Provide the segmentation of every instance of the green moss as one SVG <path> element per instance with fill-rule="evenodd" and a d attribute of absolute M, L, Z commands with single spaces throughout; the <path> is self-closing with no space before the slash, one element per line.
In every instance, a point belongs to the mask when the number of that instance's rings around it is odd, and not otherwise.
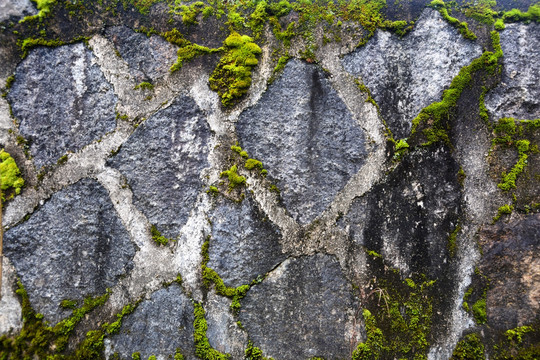
<path fill-rule="evenodd" d="M 248 343 L 247 347 L 245 351 L 245 355 L 244 359 L 249 360 L 273 360 L 273 358 L 269 357 L 264 357 L 261 349 L 253 345 L 252 341 L 248 341 Z"/>
<path fill-rule="evenodd" d="M 15 76 L 13 75 L 9 75 L 11 76 L 7 77 L 5 87 L 6 89 L 10 89 L 15 80 Z"/>
<path fill-rule="evenodd" d="M 538 328 L 537 324 L 518 327 L 505 331 L 499 344 L 494 346 L 494 350 L 492 358 L 496 360 L 511 360 L 515 359 L 532 360 L 540 359 L 540 345 L 537 340 L 538 332 Z"/>
<path fill-rule="evenodd" d="M 514 209 L 514 206 L 512 205 L 506 204 L 500 207 L 499 207 L 497 215 L 493 218 L 493 223 L 494 223 L 500 219 L 502 215 L 507 214 L 511 214 Z"/>
<path fill-rule="evenodd" d="M 464 183 L 466 178 L 466 175 L 462 167 L 459 168 L 457 176 L 458 183 L 459 183 L 461 187 L 464 187 Z"/>
<path fill-rule="evenodd" d="M 140 13 L 144 15 L 148 15 L 150 8 L 155 4 L 163 0 L 132 0 L 134 6 Z"/>
<path fill-rule="evenodd" d="M 74 309 L 77 307 L 77 303 L 79 303 L 75 300 L 64 299 L 66 300 L 62 300 L 60 304 L 61 307 L 67 309 Z"/>
<path fill-rule="evenodd" d="M 142 82 L 140 83 L 134 87 L 135 90 L 139 89 L 152 90 L 154 89 L 154 85 L 152 83 L 148 82 Z"/>
<path fill-rule="evenodd" d="M 264 0 L 257 3 L 254 12 L 250 15 L 249 26 L 254 34 L 255 39 L 259 38 L 262 32 L 268 16 L 266 10 L 267 6 L 268 6 L 267 2 Z"/>
<path fill-rule="evenodd" d="M 486 298 L 484 297 L 476 301 L 473 305 L 472 310 L 476 323 L 480 325 L 485 323 L 487 322 L 486 305 Z"/>
<path fill-rule="evenodd" d="M 24 180 L 21 175 L 21 173 L 15 161 L 8 152 L 5 152 L 3 148 L 0 152 L 0 185 L 1 191 L 2 201 L 8 200 L 19 194 L 24 185 Z"/>
<path fill-rule="evenodd" d="M 249 170 L 251 170 L 255 168 L 257 168 L 261 170 L 264 170 L 262 162 L 258 160 L 254 159 L 247 159 L 245 164 L 245 168 Z"/>
<path fill-rule="evenodd" d="M 174 360 L 183 360 L 185 359 L 180 349 L 176 349 L 174 357 Z"/>
<path fill-rule="evenodd" d="M 529 21 L 540 22 L 540 3 L 537 3 L 530 6 L 527 12 L 523 12 L 517 9 L 513 9 L 509 11 L 505 12 L 502 18 L 505 23 L 514 22 L 520 22 L 524 21 L 527 22 Z"/>
<path fill-rule="evenodd" d="M 230 360 L 230 354 L 224 354 L 212 348 L 208 340 L 206 332 L 208 327 L 205 317 L 205 311 L 202 305 L 197 302 L 193 302 L 194 310 L 194 333 L 195 353 L 200 359 L 207 360 Z"/>
<path fill-rule="evenodd" d="M 150 355 L 152 356 L 149 356 L 148 360 L 157 360 L 156 356 L 154 355 Z"/>
<path fill-rule="evenodd" d="M 497 19 L 494 24 L 494 26 L 497 31 L 501 31 L 505 29 L 505 25 L 503 19 Z"/>
<path fill-rule="evenodd" d="M 449 23 L 457 28 L 463 36 L 463 37 L 474 41 L 477 37 L 473 32 L 469 30 L 467 22 L 461 22 L 457 19 L 449 15 L 446 5 L 443 1 L 434 1 L 429 5 L 437 9 L 438 9 L 443 18 Z"/>
<path fill-rule="evenodd" d="M 394 160 L 399 161 L 402 157 L 407 152 L 409 148 L 409 144 L 407 143 L 407 139 L 401 139 L 399 140 L 394 142 Z"/>
<path fill-rule="evenodd" d="M 431 124 L 428 128 L 424 129 L 423 133 L 427 141 L 421 145 L 425 146 L 429 146 L 439 141 L 450 143 L 448 135 L 447 120 L 451 116 L 464 89 L 469 86 L 472 81 L 472 75 L 477 72 L 484 71 L 488 74 L 492 74 L 500 67 L 499 62 L 503 55 L 500 45 L 500 40 L 499 35 L 496 31 L 492 31 L 491 36 L 492 44 L 494 51 L 485 51 L 480 58 L 474 59 L 471 64 L 462 68 L 458 74 L 453 80 L 449 88 L 443 92 L 443 97 L 441 101 L 433 103 L 423 109 L 413 121 L 411 136 L 415 135 L 420 124 Z"/>
<path fill-rule="evenodd" d="M 251 74 L 252 68 L 258 64 L 257 56 L 263 52 L 258 45 L 254 43 L 252 38 L 246 35 L 242 36 L 234 31 L 230 36 L 225 39 L 224 46 L 226 51 L 211 75 L 209 81 L 211 89 L 217 92 L 221 99 L 223 106 L 227 107 L 235 104 L 240 98 L 246 94 L 251 84 Z"/>
<path fill-rule="evenodd" d="M 535 330 L 530 326 L 522 326 L 516 328 L 507 330 L 505 333 L 506 339 L 510 342 L 514 342 L 518 344 L 521 344 L 523 340 L 523 335 L 524 335 Z"/>
<path fill-rule="evenodd" d="M 36 20 L 36 19 L 41 21 L 42 19 L 50 14 L 53 6 L 56 4 L 56 0 L 32 0 L 36 5 L 37 9 L 39 10 L 38 14 L 30 16 L 26 16 L 18 22 L 23 23 L 27 21 Z"/>
<path fill-rule="evenodd" d="M 280 57 L 275 67 L 274 68 L 272 75 L 268 82 L 270 84 L 274 82 L 277 76 L 285 67 L 285 66 L 290 58 L 291 57 L 287 54 Z"/>
<path fill-rule="evenodd" d="M 451 360 L 485 360 L 484 350 L 484 346 L 481 341 L 477 334 L 467 334 L 463 340 L 459 341 L 454 350 L 452 355 Z"/>
<path fill-rule="evenodd" d="M 141 360 L 141 357 L 140 352 L 134 352 L 132 355 L 132 360 Z"/>
<path fill-rule="evenodd" d="M 231 190 L 237 187 L 238 186 L 244 185 L 246 181 L 246 178 L 237 174 L 238 169 L 236 165 L 233 165 L 229 170 L 223 171 L 220 175 L 220 177 L 227 177 L 229 182 L 229 189 Z"/>
<path fill-rule="evenodd" d="M 183 23 L 187 25 L 198 25 L 197 17 L 201 12 L 206 5 L 201 1 L 195 2 L 188 6 L 183 4 L 179 0 L 175 0 L 173 4 L 170 5 L 170 9 L 169 13 L 172 15 L 176 15 L 181 16 Z"/>
<path fill-rule="evenodd" d="M 508 191 L 511 189 L 516 188 L 516 184 L 515 182 L 519 174 L 521 174 L 527 164 L 528 155 L 530 144 L 529 140 L 518 140 L 515 145 L 519 153 L 519 157 L 518 161 L 508 173 L 503 173 L 501 182 L 498 185 L 499 188 L 504 191 Z"/>
<path fill-rule="evenodd" d="M 382 283 L 376 284 L 372 293 L 378 300 L 375 316 L 368 308 L 363 310 L 364 321 L 367 337 L 366 341 L 359 344 L 352 354 L 352 360 L 397 358 L 420 359 L 427 359 L 428 342 L 427 338 L 431 328 L 432 310 L 432 300 L 428 293 L 429 288 L 433 285 L 435 281 L 426 281 L 416 282 L 409 277 L 403 283 L 404 287 L 398 290 Z"/>
<path fill-rule="evenodd" d="M 214 186 L 210 186 L 209 189 L 208 191 L 207 189 L 207 193 L 213 196 L 217 196 L 215 195 L 219 194 L 219 190 L 218 188 Z"/>
<path fill-rule="evenodd" d="M 59 165 L 62 165 L 66 163 L 68 160 L 68 155 L 66 154 L 62 156 L 57 160 L 57 164 Z"/>
<path fill-rule="evenodd" d="M 247 152 L 243 150 L 242 149 L 238 144 L 236 145 L 231 146 L 231 150 L 232 150 L 239 154 L 242 158 L 247 159 L 249 158 L 249 156 Z"/>
<path fill-rule="evenodd" d="M 151 233 L 152 239 L 158 246 L 163 245 L 165 246 L 166 245 L 169 243 L 169 239 L 163 236 L 154 224 L 151 227 Z"/>
<path fill-rule="evenodd" d="M 25 58 L 28 54 L 29 51 L 33 48 L 38 46 L 57 47 L 65 44 L 65 42 L 58 40 L 47 40 L 40 38 L 27 38 L 20 42 L 19 41 L 19 45 L 23 53 L 21 58 Z"/>
<path fill-rule="evenodd" d="M 449 252 L 450 257 L 454 257 L 456 253 L 457 245 L 457 236 L 458 234 L 461 230 L 461 226 L 457 225 L 453 232 L 448 236 L 447 243 L 447 248 Z"/>

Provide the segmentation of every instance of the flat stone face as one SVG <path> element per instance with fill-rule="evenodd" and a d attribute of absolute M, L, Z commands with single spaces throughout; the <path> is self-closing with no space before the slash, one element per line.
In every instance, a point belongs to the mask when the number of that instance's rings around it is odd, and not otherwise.
<path fill-rule="evenodd" d="M 249 196 L 239 204 L 221 197 L 210 216 L 210 220 L 212 224 L 212 237 L 210 241 L 208 266 L 217 271 L 227 286 L 237 287 L 243 284 L 248 284 L 259 275 L 263 275 L 274 268 L 278 264 L 286 258 L 282 252 L 279 241 L 281 236 L 279 229 L 259 210 L 257 205 Z"/>
<path fill-rule="evenodd" d="M 480 270 L 490 281 L 487 293 L 487 317 L 489 326 L 501 330 L 505 330 L 529 324 L 536 318 L 540 317 L 540 260 L 538 256 L 540 249 L 540 214 L 534 214 L 506 224 L 500 221 L 494 226 L 490 226 L 480 232 L 479 242 L 483 251 L 482 261 L 479 265 Z"/>
<path fill-rule="evenodd" d="M 535 119 L 540 118 L 540 69 L 538 65 L 540 61 L 540 24 L 533 23 L 527 25 L 523 24 L 507 24 L 505 30 L 500 33 L 501 46 L 504 53 L 502 78 L 500 84 L 493 90 L 488 92 L 485 98 L 485 105 L 494 121 L 504 117 L 512 117 L 518 119 Z"/>
<path fill-rule="evenodd" d="M 108 165 L 120 170 L 126 178 L 134 194 L 133 203 L 166 237 L 176 238 L 186 221 L 198 194 L 202 191 L 201 170 L 208 166 L 208 161 L 210 130 L 203 114 L 192 99 L 181 95 L 169 107 L 155 114 L 139 126 L 133 134 L 121 148 L 118 154 L 109 161 Z"/>
<path fill-rule="evenodd" d="M 378 253 L 408 276 L 410 270 L 434 279 L 448 274 L 448 237 L 458 224 L 458 219 L 461 209 L 460 187 L 457 178 L 459 167 L 446 147 L 440 146 L 439 148 L 419 151 L 404 158 L 399 166 L 382 182 L 374 187 L 364 196 L 353 201 L 349 212 L 344 218 L 344 224 L 348 225 L 350 235 L 353 242 L 358 246 L 362 246 Z"/>
<path fill-rule="evenodd" d="M 118 277 L 127 273 L 133 265 L 132 260 L 136 250 L 118 216 L 104 188 L 94 180 L 84 179 L 56 193 L 26 221 L 6 232 L 4 240 L 4 252 L 13 264 L 27 291 L 32 305 L 36 311 L 44 314 L 46 319 L 55 323 L 72 312 L 59 308 L 60 302 L 65 299 L 81 300 L 90 295 L 95 296 L 104 294 L 107 288 L 113 287 L 118 282 Z"/>
<path fill-rule="evenodd" d="M 62 46 L 56 48 L 40 47 L 33 50 L 17 67 L 15 81 L 8 95 L 15 117 L 20 121 L 19 131 L 31 144 L 30 148 L 36 167 L 55 163 L 66 151 L 76 151 L 115 128 L 115 108 L 117 99 L 110 84 L 106 80 L 98 65 L 94 61 L 94 54 L 81 43 Z"/>
<path fill-rule="evenodd" d="M 114 44 L 122 58 L 127 62 L 137 82 L 156 80 L 163 77 L 169 73 L 170 68 L 175 62 L 177 58 L 177 47 L 167 42 L 161 37 L 157 35 L 153 35 L 149 37 L 142 33 L 138 33 L 127 27 L 123 26 L 116 26 L 107 29 L 106 35 Z"/>
<path fill-rule="evenodd" d="M 110 338 L 110 349 L 112 353 L 118 352 L 121 357 L 131 359 L 132 352 L 140 352 L 142 360 L 152 355 L 165 359 L 170 355 L 174 356 L 176 349 L 179 349 L 186 359 L 195 359 L 194 352 L 193 326 L 194 316 L 194 310 L 191 301 L 182 291 L 179 285 L 174 284 L 154 292 L 149 299 L 140 303 L 134 312 L 123 319 L 119 333 Z"/>
<path fill-rule="evenodd" d="M 480 56 L 482 52 L 480 44 L 463 38 L 456 28 L 445 22 L 437 11 L 426 8 L 416 23 L 413 31 L 402 38 L 385 31 L 377 30 L 373 38 L 364 46 L 345 56 L 343 62 L 345 70 L 360 78 L 369 89 L 380 108 L 382 115 L 396 138 L 406 138 L 410 133 L 412 121 L 424 107 L 441 99 L 443 90 L 448 87 L 461 68 L 471 62 L 473 58 Z"/>
<path fill-rule="evenodd" d="M 262 349 L 265 356 L 286 360 L 307 359 L 315 356 L 327 359 L 349 358 L 351 346 L 356 346 L 355 336 L 360 334 L 360 329 L 355 326 L 354 313 L 359 305 L 355 303 L 352 287 L 346 280 L 336 259 L 330 255 L 317 254 L 315 255 L 288 259 L 275 270 L 260 284 L 253 287 L 242 301 L 239 317 L 254 344 Z"/>
<path fill-rule="evenodd" d="M 32 15 L 38 12 L 37 11 L 36 8 L 32 6 L 32 2 L 29 0 L 4 0 L 0 2 L 0 22 L 8 19 L 12 16 L 17 17 L 21 17 L 27 15 Z"/>
<path fill-rule="evenodd" d="M 241 145 L 251 156 L 261 160 L 272 178 L 277 179 L 283 200 L 287 209 L 297 221 L 304 224 L 310 222 L 324 210 L 347 182 L 363 165 L 366 155 L 364 132 L 355 121 L 345 105 L 318 67 L 296 60 L 291 60 L 286 66 L 281 76 L 270 86 L 256 105 L 242 113 L 237 124 L 237 131 Z"/>

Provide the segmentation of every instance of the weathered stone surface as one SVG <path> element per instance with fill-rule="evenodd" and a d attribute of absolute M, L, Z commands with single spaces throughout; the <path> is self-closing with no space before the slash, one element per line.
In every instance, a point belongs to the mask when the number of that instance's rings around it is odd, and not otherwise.
<path fill-rule="evenodd" d="M 3 0 L 0 4 L 0 22 L 9 19 L 11 16 L 16 17 L 21 17 L 27 15 L 32 15 L 38 12 L 32 5 L 31 0 Z"/>
<path fill-rule="evenodd" d="M 370 90 L 375 100 L 380 107 L 382 115 L 396 138 L 406 138 L 410 132 L 412 120 L 421 110 L 432 102 L 440 100 L 443 90 L 448 87 L 461 68 L 470 63 L 472 59 L 481 55 L 482 51 L 480 44 L 463 38 L 456 28 L 445 22 L 436 10 L 426 9 L 419 18 L 413 31 L 402 38 L 385 31 L 377 30 L 373 38 L 364 46 L 345 56 L 343 60 L 344 69 L 360 78 Z"/>
<path fill-rule="evenodd" d="M 165 359 L 174 354 L 178 348 L 184 356 L 186 360 L 195 359 L 193 333 L 194 310 L 191 301 L 183 292 L 180 286 L 175 283 L 168 287 L 154 292 L 149 299 L 141 302 L 135 311 L 123 319 L 122 325 L 118 334 L 110 338 L 108 345 L 110 353 L 118 352 L 121 357 L 131 359 L 132 352 L 140 352 L 142 359 L 146 359 L 153 354 L 161 359 Z"/>
<path fill-rule="evenodd" d="M 207 332 L 208 341 L 213 348 L 223 353 L 227 353 L 231 355 L 232 359 L 243 359 L 248 340 L 248 336 L 245 331 L 241 330 L 232 314 L 230 307 L 231 300 L 225 297 L 217 295 L 213 290 L 209 295 L 205 304 L 206 318 L 208 327 Z"/>
<path fill-rule="evenodd" d="M 16 72 L 16 79 L 8 96 L 15 116 L 20 122 L 19 130 L 24 137 L 31 142 L 31 152 L 37 167 L 53 163 L 67 151 L 75 151 L 115 128 L 115 113 L 116 97 L 111 86 L 104 77 L 100 69 L 94 62 L 94 55 L 81 43 L 53 48 L 39 47 L 32 51 L 18 66 Z"/>
<path fill-rule="evenodd" d="M 212 237 L 210 241 L 208 266 L 217 271 L 224 281 L 226 285 L 236 287 L 244 284 L 248 284 L 259 275 L 264 275 L 286 258 L 282 252 L 279 241 L 281 236 L 279 229 L 262 214 L 254 201 L 248 197 L 238 204 L 222 197 L 210 215 L 210 220 L 212 224 Z"/>
<path fill-rule="evenodd" d="M 352 287 L 346 280 L 336 259 L 330 255 L 317 254 L 315 255 L 288 259 L 275 270 L 259 285 L 253 287 L 242 302 L 239 318 L 255 345 L 260 347 L 265 355 L 280 359 L 306 359 L 316 356 L 331 359 L 350 357 L 350 348 L 357 345 L 360 329 L 353 318 L 358 305 L 355 301 Z"/>
<path fill-rule="evenodd" d="M 540 320 L 540 260 L 538 256 L 540 249 L 540 214 L 533 214 L 506 224 L 500 221 L 495 225 L 485 228 L 480 234 L 479 242 L 483 251 L 483 257 L 479 267 L 482 273 L 490 280 L 487 295 L 487 314 L 488 324 L 495 329 L 504 330 L 530 324 L 536 320 Z"/>
<path fill-rule="evenodd" d="M 203 183 L 199 172 L 208 165 L 208 161 L 210 130 L 203 114 L 192 99 L 182 95 L 167 108 L 158 112 L 139 126 L 130 138 L 122 147 L 118 154 L 107 163 L 121 171 L 126 177 L 134 195 L 133 202 L 158 229 L 167 237 L 176 238 L 185 222 L 198 194 L 202 189 Z"/>
<path fill-rule="evenodd" d="M 523 24 L 508 24 L 505 30 L 500 33 L 500 38 L 504 56 L 504 63 L 501 84 L 485 95 L 485 105 L 494 121 L 504 117 L 511 117 L 519 119 L 533 119 L 540 118 L 540 69 L 538 65 L 540 61 L 540 24 L 533 23 L 527 25 Z"/>
<path fill-rule="evenodd" d="M 177 47 L 167 42 L 161 37 L 157 35 L 153 35 L 149 37 L 144 34 L 135 32 L 131 29 L 125 26 L 115 26 L 107 29 L 106 34 L 108 38 L 112 41 L 123 59 L 128 63 L 134 77 L 138 83 L 149 80 L 154 81 L 165 76 L 169 71 L 170 67 L 175 63 L 177 57 L 176 53 Z"/>
<path fill-rule="evenodd" d="M 250 155 L 262 161 L 272 178 L 277 179 L 283 200 L 288 211 L 301 223 L 309 223 L 329 205 L 336 194 L 359 169 L 363 165 L 366 154 L 364 132 L 356 123 L 345 105 L 317 67 L 297 60 L 291 60 L 285 68 L 280 78 L 271 85 L 256 105 L 241 114 L 237 126 L 240 143 Z"/>
<path fill-rule="evenodd" d="M 398 168 L 392 172 L 384 182 L 375 186 L 369 193 L 353 202 L 350 210 L 343 220 L 347 227 L 352 240 L 358 246 L 363 246 L 380 254 L 407 276 L 411 271 L 428 275 L 431 279 L 439 278 L 448 271 L 448 245 L 447 241 L 448 237 L 458 224 L 458 217 L 461 210 L 461 200 L 459 184 L 457 178 L 459 167 L 446 147 L 440 145 L 437 149 L 420 150 L 404 158 Z"/>
<path fill-rule="evenodd" d="M 72 299 L 81 300 L 87 296 L 101 295 L 118 281 L 118 277 L 127 273 L 132 266 L 132 259 L 136 250 L 118 216 L 104 188 L 94 180 L 84 179 L 56 193 L 26 221 L 6 232 L 4 242 L 4 252 L 13 264 L 27 291 L 33 307 L 45 315 L 46 319 L 55 323 L 71 312 L 58 308 L 62 299 Z"/>

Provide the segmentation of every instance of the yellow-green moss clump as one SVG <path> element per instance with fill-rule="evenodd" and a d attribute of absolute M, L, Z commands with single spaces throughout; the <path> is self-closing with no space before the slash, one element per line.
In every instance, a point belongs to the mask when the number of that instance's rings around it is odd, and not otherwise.
<path fill-rule="evenodd" d="M 215 53 L 223 50 L 223 48 L 212 49 L 207 47 L 192 43 L 184 38 L 183 34 L 175 28 L 170 31 L 166 32 L 160 34 L 165 40 L 180 47 L 177 52 L 177 61 L 171 66 L 170 71 L 174 72 L 182 68 L 183 64 L 201 55 Z"/>
<path fill-rule="evenodd" d="M 247 91 L 251 84 L 251 74 L 252 70 L 258 63 L 257 56 L 261 54 L 262 50 L 258 45 L 254 43 L 252 38 L 246 35 L 241 35 L 234 31 L 224 42 L 225 53 L 212 73 L 209 80 L 211 89 L 217 92 L 221 99 L 223 106 L 230 106 L 235 104 Z"/>
<path fill-rule="evenodd" d="M 10 154 L 6 152 L 2 149 L 0 152 L 0 179 L 2 195 L 2 201 L 13 198 L 14 196 L 19 194 L 21 190 L 24 185 L 24 180 L 21 175 L 20 171 L 15 161 Z"/>

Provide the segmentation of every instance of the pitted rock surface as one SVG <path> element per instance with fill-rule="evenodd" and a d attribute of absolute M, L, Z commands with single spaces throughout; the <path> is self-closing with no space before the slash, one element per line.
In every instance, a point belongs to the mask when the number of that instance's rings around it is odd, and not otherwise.
<path fill-rule="evenodd" d="M 262 161 L 270 176 L 278 181 L 278 186 L 287 209 L 300 223 L 309 223 L 324 210 L 347 182 L 362 166 L 366 158 L 365 137 L 364 132 L 358 125 L 345 105 L 324 75 L 317 67 L 298 60 L 291 60 L 286 66 L 280 78 L 271 85 L 256 105 L 242 113 L 237 124 L 237 130 L 242 147 L 252 156 Z"/>
<path fill-rule="evenodd" d="M 158 112 L 139 126 L 117 154 L 108 164 L 122 172 L 133 192 L 135 206 L 142 211 L 151 223 L 157 226 L 164 236 L 175 239 L 185 223 L 198 194 L 201 192 L 203 184 L 200 173 L 208 164 L 210 129 L 201 111 L 191 98 L 181 95 L 169 107 Z"/>
<path fill-rule="evenodd" d="M 31 51 L 27 58 L 18 65 L 16 72 L 16 79 L 8 95 L 15 117 L 20 121 L 19 131 L 31 144 L 30 149 L 36 166 L 39 167 L 56 162 L 58 158 L 68 151 L 76 151 L 115 128 L 116 124 L 115 108 L 117 100 L 111 85 L 107 82 L 92 53 L 81 43 L 62 46 L 55 48 L 39 47 Z"/>
<path fill-rule="evenodd" d="M 538 65 L 540 61 L 540 24 L 532 23 L 527 25 L 523 24 L 507 24 L 505 30 L 500 33 L 500 41 L 504 56 L 504 63 L 501 82 L 495 89 L 487 93 L 485 97 L 485 105 L 494 121 L 504 117 L 512 117 L 518 119 L 535 119 L 540 118 L 540 82 L 540 69 Z"/>
<path fill-rule="evenodd" d="M 432 278 L 439 278 L 448 273 L 448 255 L 447 244 L 448 237 L 458 224 L 458 217 L 461 211 L 461 200 L 459 184 L 457 178 L 459 167 L 446 147 L 441 146 L 430 150 L 419 150 L 403 159 L 399 167 L 383 182 L 375 186 L 369 193 L 353 202 L 349 213 L 345 216 L 344 223 L 349 225 L 351 239 L 357 246 L 361 246 L 378 253 L 406 274 L 410 271 L 425 274 Z"/>
<path fill-rule="evenodd" d="M 144 34 L 135 32 L 131 29 L 125 26 L 117 26 L 107 29 L 106 34 L 112 41 L 123 59 L 127 62 L 137 83 L 144 81 L 154 81 L 167 75 L 171 66 L 174 64 L 177 58 L 177 47 L 171 44 L 158 35 L 152 35 L 149 37 Z"/>
<path fill-rule="evenodd" d="M 329 255 L 317 254 L 315 255 L 288 259 L 275 270 L 260 284 L 253 287 L 242 301 L 239 317 L 255 346 L 259 346 L 265 355 L 284 360 L 306 359 L 316 356 L 328 359 L 349 358 L 351 343 L 356 344 L 355 336 L 361 332 L 356 326 L 353 317 L 358 305 L 355 301 L 352 287 L 346 280 L 336 259 Z"/>
<path fill-rule="evenodd" d="M 104 294 L 107 288 L 111 288 L 118 282 L 118 277 L 127 273 L 133 266 L 132 260 L 136 249 L 115 210 L 106 190 L 94 180 L 84 179 L 56 193 L 26 221 L 6 232 L 4 242 L 4 252 L 13 264 L 27 291 L 33 308 L 45 315 L 46 320 L 56 323 L 72 312 L 63 310 L 58 306 L 63 299 L 81 300 L 90 295 L 95 296 Z"/>
<path fill-rule="evenodd" d="M 419 18 L 413 31 L 401 38 L 386 31 L 377 30 L 373 38 L 364 46 L 345 56 L 343 60 L 344 69 L 354 75 L 358 76 L 369 89 L 380 108 L 382 115 L 396 138 L 406 138 L 410 133 L 412 121 L 423 108 L 436 101 L 440 100 L 444 89 L 449 86 L 453 78 L 458 74 L 460 69 L 482 54 L 482 48 L 478 43 L 464 39 L 457 29 L 446 22 L 436 10 L 426 9 Z"/>
<path fill-rule="evenodd" d="M 212 235 L 209 245 L 209 259 L 208 266 L 217 271 L 227 286 L 237 287 L 243 284 L 248 284 L 259 275 L 264 275 L 285 259 L 279 242 L 281 235 L 279 230 L 258 208 L 257 204 L 249 196 L 239 204 L 221 197 L 216 207 L 210 215 L 210 220 L 212 224 Z"/>
<path fill-rule="evenodd" d="M 186 360 L 196 359 L 194 355 L 193 325 L 194 317 L 194 309 L 191 301 L 183 292 L 180 286 L 175 283 L 167 287 L 154 292 L 149 299 L 140 303 L 133 313 L 124 318 L 119 333 L 110 338 L 110 352 L 118 352 L 121 357 L 131 359 L 132 352 L 140 352 L 142 360 L 152 355 L 159 356 L 164 359 L 174 356 L 176 349 L 180 349 Z"/>
<path fill-rule="evenodd" d="M 11 16 L 16 17 L 21 17 L 27 15 L 33 15 L 37 13 L 36 9 L 32 6 L 32 2 L 29 0 L 3 0 L 0 4 L 0 22 L 9 19 Z"/>
<path fill-rule="evenodd" d="M 540 249 L 540 214 L 533 214 L 506 224 L 499 221 L 496 225 L 488 227 L 481 232 L 479 242 L 484 253 L 483 261 L 479 265 L 481 272 L 490 279 L 486 302 L 488 324 L 500 330 L 505 330 L 525 325 L 540 319 L 540 260 L 538 256 Z"/>

